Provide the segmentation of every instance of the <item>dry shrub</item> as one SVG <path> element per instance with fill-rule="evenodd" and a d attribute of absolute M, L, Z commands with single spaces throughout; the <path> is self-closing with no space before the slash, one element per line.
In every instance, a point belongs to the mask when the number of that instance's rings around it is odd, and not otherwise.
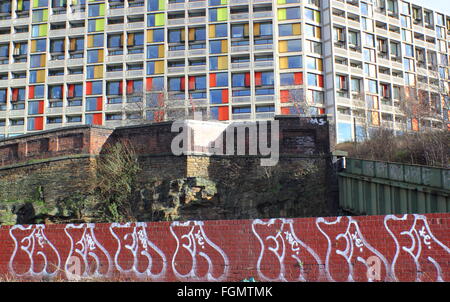
<path fill-rule="evenodd" d="M 442 131 L 438 130 L 408 133 L 396 136 L 391 129 L 380 128 L 372 133 L 370 138 L 362 142 L 350 144 L 349 143 L 338 145 L 337 149 L 349 152 L 349 157 L 361 158 L 362 159 L 395 162 L 410 164 L 414 164 L 446 168 L 450 168 L 450 131 Z"/>

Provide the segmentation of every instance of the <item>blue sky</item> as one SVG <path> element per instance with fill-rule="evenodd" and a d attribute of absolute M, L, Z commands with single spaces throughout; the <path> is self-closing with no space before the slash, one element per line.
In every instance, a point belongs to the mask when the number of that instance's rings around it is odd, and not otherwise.
<path fill-rule="evenodd" d="M 448 15 L 450 15 L 450 1 L 448 0 L 409 0 L 410 2 L 418 4 L 424 7 L 430 8 L 435 10 L 444 12 Z"/>

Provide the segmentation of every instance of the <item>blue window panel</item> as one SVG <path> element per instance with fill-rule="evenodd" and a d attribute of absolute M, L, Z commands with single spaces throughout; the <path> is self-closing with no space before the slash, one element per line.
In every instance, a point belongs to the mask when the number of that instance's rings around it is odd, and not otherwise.
<path fill-rule="evenodd" d="M 288 36 L 292 35 L 292 24 L 283 24 L 279 25 L 279 36 Z"/>
<path fill-rule="evenodd" d="M 153 42 L 164 42 L 164 29 L 154 29 L 153 32 Z"/>
<path fill-rule="evenodd" d="M 93 35 L 93 47 L 103 47 L 104 45 L 104 35 L 102 34 L 95 34 L 97 35 Z"/>
<path fill-rule="evenodd" d="M 154 72 L 154 62 L 147 62 L 147 75 L 149 75 L 154 74 L 155 70 Z"/>
<path fill-rule="evenodd" d="M 280 76 L 280 84 L 281 86 L 285 86 L 294 85 L 294 74 L 292 73 L 281 73 Z"/>
<path fill-rule="evenodd" d="M 159 9 L 159 0 L 148 0 L 148 11 L 158 11 Z"/>
<path fill-rule="evenodd" d="M 251 113 L 251 107 L 236 107 L 238 108 L 233 108 L 232 111 L 233 114 L 238 113 Z"/>
<path fill-rule="evenodd" d="M 210 70 L 217 70 L 218 68 L 218 57 L 211 57 L 209 58 Z"/>
<path fill-rule="evenodd" d="M 307 77 L 308 85 L 313 86 L 318 86 L 318 78 L 316 74 L 308 73 Z"/>
<path fill-rule="evenodd" d="M 61 86 L 56 86 L 52 87 L 49 87 L 49 95 L 51 99 L 61 99 L 62 97 L 62 91 Z"/>
<path fill-rule="evenodd" d="M 162 90 L 164 87 L 164 77 L 156 77 L 152 78 L 152 90 Z"/>
<path fill-rule="evenodd" d="M 134 36 L 134 45 L 132 46 L 137 46 L 145 44 L 144 43 L 144 34 L 142 33 L 135 33 Z"/>
<path fill-rule="evenodd" d="M 251 93 L 250 89 L 246 89 L 242 90 L 233 90 L 232 92 L 232 96 L 250 96 L 251 94 Z"/>
<path fill-rule="evenodd" d="M 42 52 L 47 50 L 47 43 L 46 39 L 38 39 L 40 40 L 36 40 L 36 52 Z"/>
<path fill-rule="evenodd" d="M 238 24 L 236 25 L 232 25 L 231 30 L 232 31 L 231 34 L 232 38 L 243 38 L 244 36 L 244 24 Z"/>
<path fill-rule="evenodd" d="M 177 43 L 181 42 L 181 30 L 179 29 L 175 30 L 169 30 L 169 43 Z"/>
<path fill-rule="evenodd" d="M 349 123 L 338 123 L 338 130 L 337 139 L 338 143 L 352 141 L 352 125 Z"/>
<path fill-rule="evenodd" d="M 83 96 L 83 84 L 78 84 L 74 85 L 74 97 L 79 97 Z"/>
<path fill-rule="evenodd" d="M 206 89 L 206 76 L 196 76 L 195 79 L 195 86 L 196 90 L 202 90 Z"/>
<path fill-rule="evenodd" d="M 39 102 L 28 102 L 28 114 L 38 114 L 39 112 Z"/>
<path fill-rule="evenodd" d="M 206 30 L 203 26 L 202 28 L 196 28 L 195 33 L 195 40 L 198 41 L 202 41 L 206 40 Z"/>
<path fill-rule="evenodd" d="M 120 89 L 119 91 L 120 86 L 120 82 L 108 82 L 107 87 L 107 95 L 120 95 L 121 93 Z"/>
<path fill-rule="evenodd" d="M 260 26 L 260 35 L 263 36 L 272 36 L 273 34 L 272 23 L 261 23 Z"/>
<path fill-rule="evenodd" d="M 94 98 L 86 98 L 86 111 L 96 111 L 97 109 L 97 99 L 96 97 Z"/>
<path fill-rule="evenodd" d="M 159 45 L 151 45 L 147 46 L 147 59 L 158 58 L 159 52 Z"/>
<path fill-rule="evenodd" d="M 228 73 L 217 73 L 216 76 L 216 85 L 217 87 L 221 87 L 228 86 Z"/>
<path fill-rule="evenodd" d="M 274 89 L 270 88 L 258 88 L 255 90 L 255 94 L 258 95 L 274 95 Z"/>
<path fill-rule="evenodd" d="M 275 107 L 273 106 L 258 106 L 260 107 L 256 107 L 256 112 L 273 112 L 275 111 Z"/>
<path fill-rule="evenodd" d="M 291 68 L 302 68 L 302 56 L 292 56 L 288 57 L 288 67 Z"/>
<path fill-rule="evenodd" d="M 264 86 L 273 86 L 274 84 L 274 73 L 272 72 L 262 72 L 261 75 L 261 84 Z"/>
<path fill-rule="evenodd" d="M 227 37 L 227 24 L 216 24 L 215 27 L 215 36 L 216 38 L 221 37 Z"/>
<path fill-rule="evenodd" d="M 218 108 L 220 107 L 211 107 L 210 110 L 210 116 L 211 120 L 218 120 Z"/>
<path fill-rule="evenodd" d="M 293 40 L 287 40 L 287 47 L 289 52 L 300 52 L 302 49 L 302 41 L 300 39 L 297 39 Z"/>
<path fill-rule="evenodd" d="M 90 83 L 92 83 L 92 94 L 102 94 L 102 81 L 95 81 Z"/>
<path fill-rule="evenodd" d="M 30 67 L 33 68 L 37 67 L 41 67 L 41 55 L 31 55 L 30 58 Z"/>
<path fill-rule="evenodd" d="M 100 5 L 98 4 L 94 5 L 89 5 L 88 16 L 91 17 L 96 17 L 100 15 Z"/>
<path fill-rule="evenodd" d="M 181 78 L 169 78 L 168 81 L 169 91 L 180 91 L 181 89 Z"/>
<path fill-rule="evenodd" d="M 87 53 L 87 63 L 97 63 L 99 61 L 98 54 L 98 50 L 89 50 Z"/>
<path fill-rule="evenodd" d="M 213 40 L 215 41 L 210 41 L 209 46 L 210 44 L 210 53 L 213 54 L 218 54 L 222 52 L 222 40 Z"/>
<path fill-rule="evenodd" d="M 217 10 L 215 9 L 209 9 L 209 21 L 217 21 Z"/>
<path fill-rule="evenodd" d="M 96 66 L 87 66 L 86 70 L 87 72 L 87 79 L 92 79 L 96 78 L 94 76 L 94 69 L 95 71 L 94 67 Z"/>
<path fill-rule="evenodd" d="M 36 83 L 37 79 L 37 71 L 30 71 L 30 83 Z"/>
<path fill-rule="evenodd" d="M 294 7 L 292 8 L 286 8 L 286 19 L 300 19 L 301 17 L 300 11 L 300 7 Z"/>
<path fill-rule="evenodd" d="M 245 87 L 245 73 L 240 73 L 238 74 L 232 74 L 232 87 Z"/>
<path fill-rule="evenodd" d="M 211 90 L 210 93 L 210 103 L 213 104 L 222 104 L 222 90 L 220 89 L 218 90 Z"/>
<path fill-rule="evenodd" d="M 44 97 L 44 93 L 45 87 L 44 85 L 36 85 L 38 86 L 34 86 L 34 98 L 42 98 Z"/>

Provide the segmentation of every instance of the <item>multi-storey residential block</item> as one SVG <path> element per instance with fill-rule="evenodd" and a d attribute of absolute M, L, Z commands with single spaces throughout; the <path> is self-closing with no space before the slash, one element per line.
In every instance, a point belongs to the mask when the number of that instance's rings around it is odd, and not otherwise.
<path fill-rule="evenodd" d="M 276 114 L 328 114 L 335 122 L 338 141 L 350 140 L 377 127 L 385 125 L 402 131 L 406 129 L 417 130 L 423 127 L 444 127 L 448 117 L 449 66 L 447 55 L 449 44 L 450 16 L 399 0 L 168 0 L 15 0 L 0 2 L 0 128 L 0 138 L 24 133 L 83 123 L 110 126 L 117 126 L 144 119 L 157 121 L 201 111 L 206 118 L 219 121 L 269 119 Z M 419 119 L 406 115 L 400 108 L 406 87 L 414 87 L 424 92 L 429 105 L 447 119 Z"/>

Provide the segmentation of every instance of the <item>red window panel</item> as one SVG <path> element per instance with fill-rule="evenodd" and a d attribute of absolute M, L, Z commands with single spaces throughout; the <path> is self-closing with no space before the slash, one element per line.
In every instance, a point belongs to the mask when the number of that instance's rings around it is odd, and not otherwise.
<path fill-rule="evenodd" d="M 128 82 L 127 80 L 127 94 L 132 94 L 134 91 L 134 82 L 133 80 L 129 80 Z"/>
<path fill-rule="evenodd" d="M 188 89 L 191 90 L 195 90 L 195 83 L 196 77 L 194 76 L 189 76 L 188 81 L 189 81 L 188 84 Z"/>
<path fill-rule="evenodd" d="M 96 125 L 102 125 L 102 113 L 97 113 L 93 114 L 93 124 Z"/>
<path fill-rule="evenodd" d="M 182 77 L 180 80 L 180 91 L 186 90 L 185 89 L 185 77 Z"/>
<path fill-rule="evenodd" d="M 87 95 L 91 95 L 92 93 L 92 82 L 87 82 L 86 85 L 86 93 Z"/>
<path fill-rule="evenodd" d="M 294 84 L 297 85 L 302 85 L 303 83 L 303 73 L 301 72 L 298 72 L 294 73 Z"/>
<path fill-rule="evenodd" d="M 261 86 L 262 84 L 262 72 L 255 72 L 255 86 Z"/>
<path fill-rule="evenodd" d="M 216 85 L 216 74 L 210 74 L 209 77 L 210 75 L 209 81 L 210 79 L 210 87 L 216 87 L 217 83 Z"/>
<path fill-rule="evenodd" d="M 222 106 L 218 108 L 218 120 L 221 121 L 229 120 L 229 107 L 227 106 Z"/>
<path fill-rule="evenodd" d="M 281 90 L 280 93 L 280 99 L 281 103 L 285 103 L 289 102 L 290 97 L 289 92 L 289 90 Z"/>
<path fill-rule="evenodd" d="M 325 114 L 325 109 L 323 108 L 318 108 L 318 113 L 321 115 Z"/>
<path fill-rule="evenodd" d="M 98 97 L 96 103 L 96 110 L 99 111 L 103 110 L 103 99 L 102 97 Z"/>
<path fill-rule="evenodd" d="M 38 114 L 43 114 L 44 112 L 44 101 L 39 101 L 38 108 Z"/>
<path fill-rule="evenodd" d="M 250 87 L 250 73 L 245 73 L 245 78 L 244 83 L 246 87 Z"/>
<path fill-rule="evenodd" d="M 43 117 L 36 117 L 34 121 L 34 130 L 43 130 Z"/>
<path fill-rule="evenodd" d="M 73 98 L 75 93 L 75 85 L 73 84 L 69 84 L 68 87 L 68 98 Z"/>
<path fill-rule="evenodd" d="M 120 81 L 119 84 L 119 93 L 122 94 L 123 92 L 123 81 Z"/>
<path fill-rule="evenodd" d="M 419 131 L 419 123 L 417 119 L 415 118 L 413 119 L 412 120 L 412 130 L 415 131 Z"/>
<path fill-rule="evenodd" d="M 154 114 L 154 121 L 156 122 L 160 122 L 164 121 L 164 112 L 162 111 L 155 111 Z"/>
<path fill-rule="evenodd" d="M 222 92 L 222 103 L 226 104 L 227 102 L 228 104 L 229 97 L 229 93 L 228 89 L 223 89 Z"/>
<path fill-rule="evenodd" d="M 164 94 L 162 93 L 161 92 L 158 96 L 158 106 L 163 107 L 165 103 L 164 102 Z"/>
<path fill-rule="evenodd" d="M 291 114 L 291 107 L 282 107 L 281 110 L 281 114 L 283 115 L 287 115 Z"/>
<path fill-rule="evenodd" d="M 18 101 L 19 91 L 19 89 L 17 88 L 13 88 L 12 91 L 12 101 Z"/>
<path fill-rule="evenodd" d="M 31 99 L 35 98 L 34 97 L 34 86 L 29 86 L 28 94 L 28 98 Z"/>
<path fill-rule="evenodd" d="M 323 75 L 318 75 L 318 86 L 323 88 L 324 86 L 324 82 Z"/>
<path fill-rule="evenodd" d="M 151 91 L 152 89 L 152 84 L 153 78 L 146 78 L 146 89 L 147 91 Z"/>

